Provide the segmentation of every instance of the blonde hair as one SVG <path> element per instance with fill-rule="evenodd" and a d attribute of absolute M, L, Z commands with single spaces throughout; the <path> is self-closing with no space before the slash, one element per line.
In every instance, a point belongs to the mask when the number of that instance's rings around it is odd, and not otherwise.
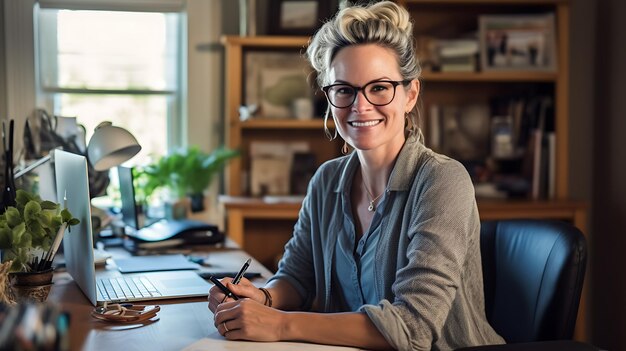
<path fill-rule="evenodd" d="M 307 49 L 306 56 L 317 73 L 317 81 L 320 87 L 330 84 L 329 75 L 330 66 L 336 54 L 343 48 L 354 45 L 367 44 L 375 44 L 392 50 L 396 55 L 400 73 L 403 80 L 410 80 L 419 79 L 421 71 L 418 59 L 416 55 L 415 42 L 413 35 L 413 25 L 407 10 L 390 1 L 384 1 L 363 6 L 354 6 L 343 8 L 330 20 L 324 24 L 312 38 Z M 408 115 L 415 127 L 418 118 L 418 110 L 417 105 Z M 327 119 L 330 112 L 329 109 L 326 116 Z"/>
<path fill-rule="evenodd" d="M 413 25 L 407 10 L 390 1 L 384 1 L 363 7 L 359 6 L 347 7 L 339 11 L 335 17 L 324 24 L 311 40 L 307 49 L 307 57 L 311 64 L 318 74 L 318 85 L 323 86 L 329 84 L 328 72 L 333 59 L 339 50 L 347 46 L 363 44 L 376 44 L 391 49 L 396 53 L 401 74 L 404 80 L 411 80 L 419 78 L 421 71 L 416 55 L 415 44 L 413 36 Z"/>

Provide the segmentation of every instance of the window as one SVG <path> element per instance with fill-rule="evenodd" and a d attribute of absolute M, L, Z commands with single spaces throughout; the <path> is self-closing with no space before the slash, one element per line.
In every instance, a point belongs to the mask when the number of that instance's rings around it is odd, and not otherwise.
<path fill-rule="evenodd" d="M 180 13 L 75 10 L 51 9 L 45 8 L 37 12 L 38 36 L 39 90 L 48 110 L 60 116 L 76 116 L 79 123 L 85 126 L 88 141 L 95 127 L 102 121 L 110 121 L 131 131 L 142 146 L 142 152 L 132 160 L 134 164 L 147 162 L 151 154 L 161 155 L 166 153 L 168 147 L 177 141 L 176 137 L 181 124 L 180 82 L 181 72 L 182 22 Z"/>

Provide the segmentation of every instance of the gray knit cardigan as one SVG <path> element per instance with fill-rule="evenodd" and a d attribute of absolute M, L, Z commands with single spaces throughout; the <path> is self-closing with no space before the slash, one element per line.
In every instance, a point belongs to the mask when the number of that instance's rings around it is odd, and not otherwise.
<path fill-rule="evenodd" d="M 482 273 L 479 241 L 480 223 L 472 183 L 464 167 L 458 162 L 434 152 L 417 141 L 409 140 L 404 145 L 395 163 L 389 181 L 380 238 L 377 244 L 374 272 L 371 283 L 375 285 L 379 300 L 379 304 L 362 306 L 359 311 L 366 313 L 381 333 L 394 348 L 401 350 L 446 350 L 467 346 L 504 343 L 503 339 L 492 329 L 485 318 Z M 287 244 L 277 274 L 270 280 L 279 279 L 290 282 L 305 300 L 303 309 L 320 312 L 339 312 L 336 295 L 339 288 L 330 284 L 336 238 L 341 235 L 343 206 L 340 193 L 350 187 L 359 162 L 356 152 L 327 162 L 320 167 L 312 179 L 291 239 Z"/>

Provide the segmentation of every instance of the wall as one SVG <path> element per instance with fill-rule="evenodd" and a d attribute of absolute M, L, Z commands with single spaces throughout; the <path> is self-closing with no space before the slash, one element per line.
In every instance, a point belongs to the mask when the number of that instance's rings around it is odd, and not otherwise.
<path fill-rule="evenodd" d="M 597 0 L 597 50 L 589 53 L 597 58 L 594 113 L 587 118 L 592 119 L 595 130 L 595 139 L 593 145 L 593 161 L 592 165 L 594 179 L 592 232 L 594 239 L 592 251 L 594 258 L 592 264 L 593 280 L 593 310 L 594 314 L 593 343 L 602 348 L 612 350 L 626 350 L 626 269 L 626 256 L 624 252 L 626 248 L 626 136 L 626 65 L 626 42 L 623 37 L 626 32 L 626 2 L 622 0 Z"/>
<path fill-rule="evenodd" d="M 596 11 L 596 2 L 587 0 L 571 0 L 570 31 L 570 98 L 569 103 L 570 119 L 569 162 L 570 166 L 569 177 L 569 193 L 572 198 L 583 200 L 590 204 L 593 192 L 593 167 L 588 166 L 593 162 L 594 119 L 589 117 L 594 115 L 595 68 L 595 45 L 596 19 L 594 15 Z M 593 290 L 592 278 L 593 255 L 591 247 L 594 239 L 594 232 L 590 224 L 593 219 L 593 214 L 589 212 L 588 226 L 585 231 L 589 240 L 587 281 L 591 290 L 588 295 L 587 304 L 588 308 L 592 308 Z M 588 313 L 587 321 L 593 323 L 593 316 Z M 587 325 L 588 334 L 592 332 L 592 325 Z"/>
<path fill-rule="evenodd" d="M 4 21 L 4 0 L 0 0 L 0 19 L 3 19 L 0 22 L 0 119 L 6 118 L 7 112 L 6 87 L 6 61 L 5 56 Z"/>

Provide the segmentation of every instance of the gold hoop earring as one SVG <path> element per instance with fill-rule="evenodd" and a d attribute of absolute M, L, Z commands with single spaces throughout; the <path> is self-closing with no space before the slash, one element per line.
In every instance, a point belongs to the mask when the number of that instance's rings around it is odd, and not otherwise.
<path fill-rule="evenodd" d="M 341 151 L 343 155 L 347 155 L 349 152 L 349 148 L 347 144 L 348 143 L 344 141 L 344 143 L 342 147 Z"/>

